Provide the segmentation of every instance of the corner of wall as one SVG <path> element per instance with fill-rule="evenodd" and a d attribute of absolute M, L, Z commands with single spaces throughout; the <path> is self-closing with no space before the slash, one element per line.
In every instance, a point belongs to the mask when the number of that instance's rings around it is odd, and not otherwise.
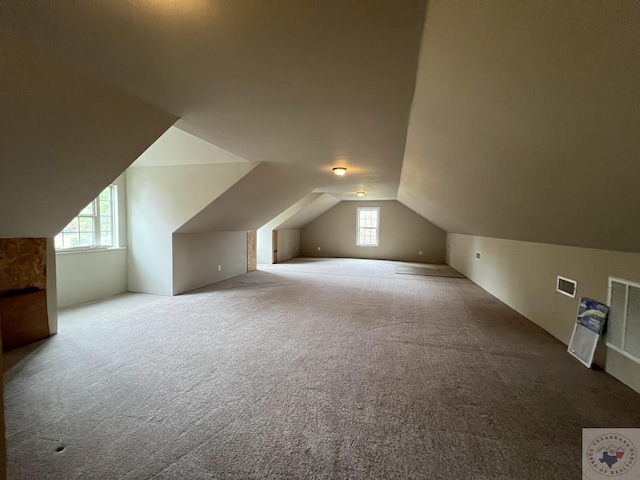
<path fill-rule="evenodd" d="M 566 345 L 569 343 L 575 323 L 580 297 L 587 297 L 605 303 L 607 299 L 608 277 L 612 276 L 640 282 L 640 253 L 619 252 L 596 249 L 458 234 L 447 234 L 447 245 L 452 245 L 447 250 L 449 264 L 479 286 L 552 335 Z M 604 364 L 605 371 L 632 388 L 640 392 L 640 365 L 628 359 L 611 349 L 607 349 Z M 558 274 L 576 280 L 579 286 L 575 299 L 556 292 L 555 285 Z M 602 362 L 605 357 L 599 351 L 598 362 Z M 480 252 L 480 259 L 476 258 L 476 252 Z"/>
<path fill-rule="evenodd" d="M 46 269 L 47 267 L 47 307 L 49 330 L 50 334 L 56 334 L 58 329 L 57 302 L 57 281 L 55 245 L 54 238 L 47 238 Z"/>

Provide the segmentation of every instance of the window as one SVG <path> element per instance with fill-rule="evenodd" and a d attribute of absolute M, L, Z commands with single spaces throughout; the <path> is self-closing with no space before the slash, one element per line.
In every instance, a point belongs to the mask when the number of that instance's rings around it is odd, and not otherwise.
<path fill-rule="evenodd" d="M 379 242 L 379 207 L 357 207 L 357 235 L 356 242 L 358 246 L 378 246 Z"/>
<path fill-rule="evenodd" d="M 77 215 L 55 238 L 55 250 L 73 249 L 78 248 L 111 247 L 117 246 L 116 237 L 116 205 L 117 189 L 116 185 L 110 185 L 104 191 Z"/>
<path fill-rule="evenodd" d="M 609 285 L 608 302 L 610 306 L 607 330 L 607 346 L 640 364 L 640 284 L 614 277 L 609 277 Z"/>

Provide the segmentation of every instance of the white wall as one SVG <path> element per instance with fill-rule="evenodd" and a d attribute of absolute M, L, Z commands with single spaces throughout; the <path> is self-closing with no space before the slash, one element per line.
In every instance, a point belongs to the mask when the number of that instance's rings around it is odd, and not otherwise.
<path fill-rule="evenodd" d="M 282 230 L 278 230 L 278 262 L 282 262 L 296 257 L 300 255 L 301 237 L 301 231 L 298 229 L 284 229 Z"/>
<path fill-rule="evenodd" d="M 173 234 L 173 294 L 176 295 L 236 276 L 247 272 L 247 231 L 238 232 L 219 232 L 184 234 Z M 217 270 L 217 265 L 221 265 L 221 271 Z"/>
<path fill-rule="evenodd" d="M 272 228 L 268 225 L 263 227 L 257 230 L 257 260 L 258 264 L 272 264 L 272 252 L 273 248 L 272 243 Z"/>
<path fill-rule="evenodd" d="M 273 263 L 273 251 L 272 230 L 278 230 L 281 225 L 299 215 L 320 198 L 324 194 L 316 193 L 309 193 L 257 230 L 257 262 L 263 264 L 269 264 Z M 280 239 L 278 239 L 278 261 L 283 261 L 284 257 L 280 256 Z M 285 259 L 288 259 L 298 255 L 299 251 L 295 251 L 295 255 L 289 256 Z M 284 248 L 289 248 L 288 244 L 283 244 Z M 299 248 L 299 238 L 298 240 L 298 250 Z"/>
<path fill-rule="evenodd" d="M 56 254 L 57 284 L 57 300 L 59 308 L 80 303 L 123 293 L 127 291 L 127 253 L 125 248 L 99 250 L 88 252 L 73 252 Z"/>
<path fill-rule="evenodd" d="M 445 232 L 397 201 L 343 201 L 301 229 L 301 254 L 305 256 L 365 258 L 396 260 L 416 262 L 435 263 L 445 262 Z M 380 207 L 379 247 L 361 247 L 356 245 L 356 207 Z"/>
<path fill-rule="evenodd" d="M 124 247 L 104 250 L 61 252 L 55 253 L 56 263 L 57 303 L 58 308 L 98 299 L 126 292 L 128 288 L 127 271 L 127 254 L 125 249 L 127 238 L 127 221 L 126 182 L 125 175 L 123 174 L 111 183 L 117 186 L 117 220 L 118 230 L 117 247 Z"/>
<path fill-rule="evenodd" d="M 564 246 L 455 234 L 448 234 L 447 262 L 474 282 L 566 344 L 570 341 L 577 313 L 579 298 L 583 296 L 607 303 L 608 276 L 616 276 L 640 283 L 640 254 Z M 604 364 L 605 370 L 624 383 L 640 392 L 640 365 L 601 345 L 597 363 Z M 577 294 L 575 300 L 555 291 L 557 274 L 578 281 Z M 481 252 L 480 260 L 475 259 L 475 251 Z"/>
<path fill-rule="evenodd" d="M 167 295 L 174 295 L 173 254 L 172 233 L 199 212 L 257 165 L 252 163 L 216 164 L 130 168 L 126 171 L 127 185 L 128 227 L 129 238 L 128 259 L 128 282 L 130 291 Z"/>

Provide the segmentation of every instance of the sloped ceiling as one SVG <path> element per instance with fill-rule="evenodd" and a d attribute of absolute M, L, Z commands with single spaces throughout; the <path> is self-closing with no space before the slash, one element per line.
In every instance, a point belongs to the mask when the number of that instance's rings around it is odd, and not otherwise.
<path fill-rule="evenodd" d="M 247 162 L 247 160 L 190 134 L 176 127 L 172 126 L 141 155 L 130 167 L 137 167 L 169 166 L 219 163 L 240 163 Z"/>
<path fill-rule="evenodd" d="M 640 224 L 638 220 L 640 164 L 640 1 L 609 2 L 576 0 L 553 2 L 468 2 L 436 0 L 429 2 L 398 197 L 401 202 L 449 232 L 626 251 L 640 251 Z"/>
<path fill-rule="evenodd" d="M 0 1 L 0 25 L 10 25 L 102 78 L 182 119 L 175 126 L 249 161 L 264 161 L 287 168 L 291 175 L 321 192 L 329 192 L 343 199 L 353 199 L 356 191 L 364 189 L 371 199 L 395 199 L 400 175 L 425 8 L 425 0 L 375 0 L 270 1 L 204 0 L 85 1 L 25 2 L 21 0 Z M 331 166 L 348 166 L 348 176 L 340 179 L 331 174 Z"/>
<path fill-rule="evenodd" d="M 0 28 L 18 32 L 78 66 L 74 81 L 53 78 L 49 89 L 35 61 L 24 75 L 14 73 L 23 60 L 3 36 L 3 91 L 24 83 L 26 93 L 38 82 L 46 116 L 37 98 L 3 99 L 3 141 L 11 142 L 11 155 L 3 155 L 4 184 L 25 187 L 24 194 L 6 193 L 2 200 L 16 206 L 11 217 L 30 217 L 21 205 L 30 201 L 36 215 L 12 234 L 52 234 L 92 196 L 74 194 L 74 205 L 59 204 L 60 218 L 48 217 L 53 208 L 45 208 L 39 218 L 36 210 L 61 190 L 49 180 L 56 177 L 45 165 L 53 158 L 71 157 L 97 171 L 95 178 L 115 177 L 142 143 L 151 144 L 163 111 L 180 118 L 176 127 L 251 162 L 265 162 L 289 177 L 279 188 L 292 189 L 289 205 L 281 205 L 272 189 L 256 204 L 277 214 L 310 191 L 331 194 L 339 200 L 351 200 L 358 189 L 367 191 L 366 200 L 397 199 L 446 231 L 617 250 L 640 251 L 640 223 L 635 219 L 640 197 L 636 182 L 640 172 L 639 37 L 640 1 L 565 0 L 554 2 L 430 0 L 402 0 L 245 1 L 213 0 L 103 2 L 3 0 L 0 4 Z M 235 197 L 239 204 L 213 202 L 229 211 L 202 216 L 190 226 L 233 225 L 232 215 L 255 190 Z M 153 114 L 144 107 L 127 107 L 116 113 L 110 98 L 118 92 L 104 83 L 115 86 L 156 107 Z M 83 125 L 64 123 L 80 111 L 105 112 L 109 119 L 84 117 Z M 115 137 L 131 139 L 121 165 L 119 153 L 111 150 Z M 340 164 L 350 169 L 344 179 L 333 176 L 329 169 Z M 237 226 L 257 224 L 245 212 Z M 22 166 L 12 160 L 25 146 Z M 86 92 L 94 88 L 112 92 L 104 96 Z M 36 171 L 28 185 L 20 179 Z M 87 191 L 99 191 L 89 178 Z M 54 132 L 64 141 L 50 142 Z M 285 177 L 267 175 L 277 183 Z"/>
<path fill-rule="evenodd" d="M 332 208 L 340 202 L 337 198 L 329 194 L 321 194 L 297 213 L 284 222 L 278 227 L 281 229 L 299 229 L 312 221 Z"/>
<path fill-rule="evenodd" d="M 309 193 L 294 203 L 285 210 L 280 213 L 268 222 L 260 227 L 258 234 L 258 242 L 260 242 L 260 231 L 266 230 L 269 237 L 271 234 L 271 230 L 280 229 L 280 226 L 297 214 L 301 212 L 323 194 L 317 193 Z"/>
<path fill-rule="evenodd" d="M 301 198 L 310 192 L 311 188 L 303 183 L 296 181 L 280 169 L 267 163 L 261 163 L 243 177 L 173 233 L 192 233 L 222 231 L 256 230 Z"/>
<path fill-rule="evenodd" d="M 176 118 L 86 73 L 6 28 L 0 31 L 0 217 L 0 237 L 53 237 L 83 208 L 130 164 L 174 122 Z"/>

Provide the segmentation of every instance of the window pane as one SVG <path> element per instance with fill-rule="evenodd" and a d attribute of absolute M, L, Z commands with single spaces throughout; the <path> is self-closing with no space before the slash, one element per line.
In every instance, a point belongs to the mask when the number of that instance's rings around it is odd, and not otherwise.
<path fill-rule="evenodd" d="M 112 232 L 110 231 L 103 231 L 105 230 L 101 231 L 101 238 L 100 245 L 105 246 L 112 246 Z"/>
<path fill-rule="evenodd" d="M 359 232 L 359 244 L 364 245 L 377 245 L 377 229 L 363 228 Z"/>
<path fill-rule="evenodd" d="M 92 233 L 80 233 L 79 236 L 80 246 L 90 246 L 95 244 L 94 239 L 94 234 Z"/>
<path fill-rule="evenodd" d="M 107 215 L 107 216 L 111 215 L 111 203 L 109 202 L 105 202 L 101 201 L 100 204 L 100 215 Z"/>
<path fill-rule="evenodd" d="M 78 217 L 79 229 L 80 232 L 94 232 L 95 230 L 95 218 L 93 217 Z"/>
<path fill-rule="evenodd" d="M 107 187 L 100 195 L 99 197 L 100 201 L 105 201 L 110 202 L 111 200 L 111 187 Z"/>
<path fill-rule="evenodd" d="M 80 234 L 74 233 L 62 233 L 63 244 L 63 248 L 71 248 L 80 246 L 79 235 Z"/>
<path fill-rule="evenodd" d="M 79 227 L 78 223 L 78 219 L 76 216 L 63 230 L 63 232 L 78 232 Z"/>
<path fill-rule="evenodd" d="M 79 215 L 94 215 L 95 213 L 95 200 L 92 202 L 79 213 Z"/>
<path fill-rule="evenodd" d="M 112 218 L 109 216 L 101 216 L 100 219 L 100 230 L 103 231 L 110 231 L 112 228 Z"/>
<path fill-rule="evenodd" d="M 377 208 L 367 208 L 359 207 L 357 211 L 358 228 L 357 233 L 357 244 L 364 246 L 378 246 L 379 209 Z"/>
<path fill-rule="evenodd" d="M 111 185 L 101 192 L 97 198 L 83 209 L 63 230 L 55 239 L 55 245 L 56 249 L 86 247 L 98 245 L 113 246 L 114 223 L 114 206 L 112 201 L 115 199 L 116 186 Z"/>

